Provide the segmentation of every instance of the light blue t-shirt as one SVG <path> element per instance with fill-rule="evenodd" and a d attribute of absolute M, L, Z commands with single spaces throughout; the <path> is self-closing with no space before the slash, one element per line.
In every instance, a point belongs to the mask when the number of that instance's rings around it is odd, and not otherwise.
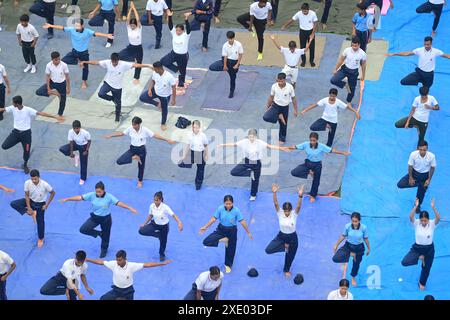
<path fill-rule="evenodd" d="M 95 32 L 94 31 L 90 29 L 84 28 L 83 32 L 77 32 L 75 28 L 73 27 L 65 27 L 63 31 L 68 32 L 71 34 L 72 46 L 76 51 L 81 52 L 88 50 L 89 43 L 90 39 L 94 36 Z"/>
<path fill-rule="evenodd" d="M 101 9 L 105 11 L 110 11 L 114 9 L 115 8 L 113 7 L 118 5 L 118 0 L 98 0 L 99 3 L 101 3 Z"/>
<path fill-rule="evenodd" d="M 110 206 L 112 205 L 116 205 L 119 201 L 115 196 L 109 193 L 105 193 L 104 197 L 97 197 L 96 193 L 95 192 L 91 192 L 83 195 L 82 196 L 83 200 L 86 201 L 90 201 L 92 205 L 93 213 L 98 216 L 106 216 L 110 214 Z"/>
<path fill-rule="evenodd" d="M 306 141 L 306 142 L 296 145 L 296 149 L 301 150 L 305 150 L 305 151 L 307 155 L 307 159 L 312 162 L 320 162 L 323 158 L 323 154 L 326 153 L 330 153 L 332 150 L 332 148 L 327 146 L 327 145 L 320 143 L 319 142 L 316 149 L 312 149 L 309 141 Z"/>
<path fill-rule="evenodd" d="M 364 15 L 366 16 L 362 16 L 358 13 L 355 13 L 352 20 L 355 25 L 356 30 L 363 32 L 367 31 L 369 30 L 369 26 L 368 23 L 373 20 L 373 16 L 369 14 Z"/>
<path fill-rule="evenodd" d="M 352 228 L 352 223 L 349 223 L 345 225 L 345 230 L 344 228 L 343 236 L 345 236 L 350 244 L 357 245 L 363 243 L 364 239 L 367 239 L 368 237 L 367 229 L 365 225 L 361 223 L 359 229 L 356 229 Z"/>
<path fill-rule="evenodd" d="M 214 214 L 214 216 L 223 226 L 228 227 L 236 226 L 238 222 L 242 221 L 244 219 L 242 214 L 239 209 L 233 206 L 233 208 L 229 211 L 225 209 L 224 205 L 220 205 L 222 206 L 219 206 Z"/>

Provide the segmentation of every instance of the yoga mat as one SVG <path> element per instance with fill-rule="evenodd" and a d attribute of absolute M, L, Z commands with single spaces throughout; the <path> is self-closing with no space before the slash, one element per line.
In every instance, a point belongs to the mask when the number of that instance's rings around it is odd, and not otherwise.
<path fill-rule="evenodd" d="M 184 93 L 180 95 L 177 92 L 177 102 L 175 106 L 169 106 L 169 108 L 181 108 L 185 106 L 189 101 L 193 93 L 200 87 L 207 72 L 207 69 L 203 68 L 187 68 L 187 79 L 184 83 L 188 86 L 184 91 Z"/>
<path fill-rule="evenodd" d="M 245 102 L 252 88 L 254 82 L 258 76 L 258 72 L 248 71 L 239 71 L 237 76 L 235 93 L 233 98 L 228 98 L 229 92 L 229 76 L 227 72 L 218 72 L 219 74 L 216 80 L 211 83 L 207 90 L 208 94 L 206 95 L 203 103 L 200 109 L 207 110 L 230 112 L 239 111 L 242 106 Z"/>

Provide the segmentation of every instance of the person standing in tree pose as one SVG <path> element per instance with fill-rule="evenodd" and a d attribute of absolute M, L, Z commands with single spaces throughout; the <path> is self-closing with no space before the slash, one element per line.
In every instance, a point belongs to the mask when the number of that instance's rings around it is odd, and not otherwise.
<path fill-rule="evenodd" d="M 146 12 L 141 18 L 141 23 L 145 26 L 149 26 L 153 25 L 156 33 L 156 41 L 154 49 L 158 49 L 161 48 L 161 44 L 163 24 L 163 17 L 164 13 L 168 14 L 170 11 L 166 0 L 148 0 L 146 7 Z"/>

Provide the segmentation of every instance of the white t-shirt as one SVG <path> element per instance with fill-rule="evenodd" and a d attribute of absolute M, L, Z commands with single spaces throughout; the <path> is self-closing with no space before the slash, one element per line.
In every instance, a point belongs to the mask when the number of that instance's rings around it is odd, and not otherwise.
<path fill-rule="evenodd" d="M 366 54 L 360 47 L 356 52 L 350 47 L 344 50 L 342 55 L 346 58 L 345 59 L 344 63 L 347 68 L 352 69 L 358 69 L 361 63 L 366 60 Z"/>
<path fill-rule="evenodd" d="M 3 84 L 4 82 L 4 77 L 8 76 L 7 75 L 6 69 L 1 63 L 0 66 L 0 84 Z"/>
<path fill-rule="evenodd" d="M 154 88 L 157 95 L 161 97 L 167 97 L 171 96 L 172 92 L 172 87 L 177 84 L 176 83 L 176 78 L 169 72 L 165 70 L 163 74 L 161 75 L 156 72 L 152 72 L 152 77 L 151 79 L 156 82 L 155 83 Z"/>
<path fill-rule="evenodd" d="M 421 157 L 419 150 L 416 150 L 411 153 L 408 161 L 408 165 L 412 166 L 414 170 L 420 173 L 424 173 L 429 172 L 430 168 L 432 167 L 436 167 L 436 159 L 434 154 L 428 151 L 426 153 L 425 157 Z"/>
<path fill-rule="evenodd" d="M 277 82 L 276 83 L 272 85 L 270 94 L 274 97 L 273 99 L 275 103 L 276 104 L 280 106 L 288 106 L 291 102 L 293 97 L 295 97 L 295 91 L 293 87 L 290 83 L 286 83 L 285 87 L 281 88 L 280 87 Z"/>
<path fill-rule="evenodd" d="M 445 2 L 445 0 L 430 0 L 428 1 L 432 4 L 444 4 Z"/>
<path fill-rule="evenodd" d="M 89 132 L 88 131 L 84 129 L 80 129 L 79 133 L 77 135 L 73 129 L 70 129 L 68 133 L 68 141 L 73 141 L 78 145 L 83 146 L 87 144 L 90 139 L 91 141 L 91 136 Z"/>
<path fill-rule="evenodd" d="M 301 57 L 301 55 L 305 54 L 305 49 L 298 49 L 297 47 L 293 53 L 289 48 L 281 46 L 280 51 L 283 54 L 285 61 L 286 64 L 291 67 L 296 67 L 298 64 Z"/>
<path fill-rule="evenodd" d="M 279 223 L 280 231 L 285 234 L 291 234 L 295 232 L 296 232 L 296 224 L 298 216 L 298 214 L 293 210 L 291 211 L 289 216 L 287 218 L 282 208 L 280 208 L 280 209 L 277 213 L 279 221 Z"/>
<path fill-rule="evenodd" d="M 130 26 L 127 26 L 127 32 L 130 45 L 137 46 L 142 44 L 142 27 L 137 27 L 133 30 Z"/>
<path fill-rule="evenodd" d="M 222 56 L 227 58 L 231 60 L 238 60 L 240 54 L 243 54 L 243 48 L 242 44 L 238 41 L 234 40 L 232 45 L 230 45 L 228 41 L 223 45 L 222 52 Z"/>
<path fill-rule="evenodd" d="M 250 161 L 254 161 L 261 160 L 263 156 L 265 153 L 267 147 L 267 143 L 266 142 L 259 139 L 255 139 L 255 141 L 251 142 L 250 141 L 248 138 L 240 140 L 235 144 L 242 149 L 245 158 L 249 159 Z"/>
<path fill-rule="evenodd" d="M 32 42 L 34 39 L 35 38 L 39 37 L 39 35 L 37 31 L 33 25 L 29 23 L 27 27 L 23 27 L 20 23 L 17 26 L 16 30 L 16 34 L 21 36 L 21 40 L 25 42 Z"/>
<path fill-rule="evenodd" d="M 268 12 L 272 10 L 272 7 L 270 2 L 267 2 L 265 7 L 261 8 L 258 6 L 258 2 L 255 2 L 250 5 L 250 9 L 249 11 L 250 15 L 253 15 L 256 19 L 261 20 L 267 19 L 268 17 Z"/>
<path fill-rule="evenodd" d="M 115 89 L 122 89 L 122 82 L 125 72 L 133 68 L 133 63 L 129 62 L 121 61 L 118 62 L 117 66 L 113 66 L 112 61 L 110 60 L 103 60 L 99 62 L 99 65 L 107 70 L 106 77 L 105 75 L 104 81 L 108 84 Z"/>
<path fill-rule="evenodd" d="M 155 16 L 162 16 L 164 12 L 164 11 L 168 9 L 168 7 L 165 1 L 163 0 L 157 0 L 156 2 L 153 0 L 148 0 L 147 2 L 146 9 L 147 11 L 151 11 L 151 14 Z"/>
<path fill-rule="evenodd" d="M 429 95 L 427 97 L 427 101 L 424 103 L 421 102 L 421 96 L 419 96 L 414 99 L 413 106 L 415 109 L 413 116 L 416 120 L 423 122 L 428 122 L 429 120 L 429 115 L 431 110 L 426 108 L 425 105 L 427 105 L 431 107 L 438 105 L 438 102 L 433 96 Z"/>
<path fill-rule="evenodd" d="M 69 74 L 69 69 L 67 65 L 67 64 L 62 61 L 56 66 L 51 60 L 46 66 L 45 73 L 45 74 L 50 76 L 51 81 L 55 83 L 61 83 L 65 81 L 66 79 L 66 74 Z"/>
<path fill-rule="evenodd" d="M 190 147 L 191 150 L 197 152 L 201 152 L 205 150 L 205 145 L 208 145 L 209 143 L 208 139 L 205 133 L 201 132 L 197 134 L 195 134 L 191 131 L 189 134 L 188 139 Z"/>
<path fill-rule="evenodd" d="M 5 108 L 6 113 L 13 113 L 14 121 L 14 129 L 18 130 L 23 131 L 31 129 L 31 120 L 37 116 L 37 110 L 25 106 L 20 110 L 14 106 L 10 106 Z"/>
<path fill-rule="evenodd" d="M 188 50 L 189 41 L 191 33 L 187 34 L 188 33 L 184 32 L 180 35 L 176 35 L 176 29 L 174 26 L 173 29 L 170 31 L 172 35 L 172 39 L 173 51 L 178 54 L 185 54 L 189 51 Z"/>
<path fill-rule="evenodd" d="M 440 50 L 435 48 L 431 48 L 428 52 L 424 47 L 420 47 L 422 48 L 417 48 L 413 50 L 414 54 L 417 55 L 419 59 L 418 66 L 422 71 L 429 72 L 434 71 L 435 67 L 436 59 L 436 57 L 442 56 L 444 53 Z"/>
<path fill-rule="evenodd" d="M 328 294 L 327 300 L 353 300 L 353 294 L 348 291 L 347 290 L 347 294 L 344 296 L 341 295 L 339 289 L 332 291 Z"/>
<path fill-rule="evenodd" d="M 419 245 L 431 245 L 433 242 L 434 231 L 436 227 L 435 220 L 433 219 L 429 220 L 429 222 L 425 227 L 421 225 L 420 219 L 415 219 L 414 223 L 415 233 L 415 243 Z"/>
<path fill-rule="evenodd" d="M 85 275 L 87 271 L 88 266 L 87 263 L 83 263 L 80 267 L 75 264 L 75 259 L 69 259 L 64 262 L 64 263 L 60 271 L 68 280 L 76 280 L 76 283 L 80 284 L 81 283 L 80 278 L 81 275 Z M 80 287 L 78 284 L 78 289 L 80 289 Z"/>
<path fill-rule="evenodd" d="M 138 271 L 142 270 L 144 267 L 143 263 L 126 262 L 126 264 L 123 268 L 118 265 L 116 260 L 111 261 L 104 261 L 104 266 L 109 269 L 113 271 L 113 283 L 116 287 L 124 289 L 129 287 L 133 285 L 133 274 Z"/>
<path fill-rule="evenodd" d="M 11 266 L 14 262 L 14 260 L 5 252 L 0 250 L 0 275 L 4 274 L 8 272 Z"/>
<path fill-rule="evenodd" d="M 149 215 L 153 215 L 153 221 L 158 225 L 165 225 L 169 223 L 169 216 L 173 216 L 175 214 L 174 213 L 170 207 L 164 203 L 161 203 L 159 207 L 158 207 L 153 203 L 152 203 L 149 208 Z"/>
<path fill-rule="evenodd" d="M 131 126 L 124 130 L 122 134 L 130 136 L 131 140 L 131 145 L 137 147 L 138 147 L 142 146 L 146 144 L 147 138 L 152 138 L 154 135 L 153 131 L 141 125 L 139 131 L 137 131 Z"/>
<path fill-rule="evenodd" d="M 292 20 L 299 21 L 299 28 L 302 30 L 312 30 L 314 26 L 314 23 L 318 21 L 318 20 L 317 16 L 315 12 L 311 10 L 309 10 L 308 14 L 304 15 L 302 11 L 298 11 L 292 18 Z"/>
<path fill-rule="evenodd" d="M 341 100 L 336 98 L 336 101 L 332 104 L 329 102 L 329 98 L 322 98 L 317 104 L 318 106 L 323 107 L 324 107 L 324 110 L 322 115 L 322 119 L 332 123 L 337 123 L 338 121 L 338 108 L 345 109 L 347 108 L 347 104 L 342 101 Z"/>
<path fill-rule="evenodd" d="M 41 179 L 40 179 L 38 184 L 36 185 L 33 183 L 31 179 L 28 179 L 24 184 L 24 191 L 29 193 L 29 196 L 32 201 L 40 203 L 45 202 L 46 202 L 48 194 L 49 193 L 53 191 L 53 188 L 45 181 Z"/>
<path fill-rule="evenodd" d="M 218 288 L 221 284 L 224 277 L 224 273 L 220 272 L 220 278 L 217 280 L 212 280 L 210 277 L 210 273 L 209 271 L 205 271 L 200 274 L 195 281 L 196 287 L 197 285 L 197 290 L 199 290 L 205 292 L 211 292 Z"/>

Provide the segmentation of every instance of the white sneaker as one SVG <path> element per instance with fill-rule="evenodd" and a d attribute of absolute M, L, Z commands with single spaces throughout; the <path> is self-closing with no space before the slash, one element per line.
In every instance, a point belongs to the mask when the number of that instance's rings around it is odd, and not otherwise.
<path fill-rule="evenodd" d="M 107 48 L 109 48 L 113 45 L 109 42 L 107 42 L 105 46 Z"/>
<path fill-rule="evenodd" d="M 85 181 L 81 179 L 80 178 L 79 185 L 84 185 Z"/>
<path fill-rule="evenodd" d="M 61 9 L 63 9 L 63 10 L 67 8 L 68 5 L 67 4 L 63 4 L 62 6 L 61 4 Z"/>
<path fill-rule="evenodd" d="M 249 201 L 255 201 L 256 200 L 256 196 L 250 196 Z"/>
<path fill-rule="evenodd" d="M 77 167 L 79 166 L 79 163 L 80 157 L 78 153 L 76 153 L 74 157 L 74 166 Z"/>
<path fill-rule="evenodd" d="M 32 68 L 33 67 L 29 64 L 30 65 L 26 65 L 28 66 L 23 70 L 25 73 L 31 70 Z"/>
<path fill-rule="evenodd" d="M 36 73 L 36 68 L 34 64 L 31 69 L 31 73 L 33 74 Z"/>

